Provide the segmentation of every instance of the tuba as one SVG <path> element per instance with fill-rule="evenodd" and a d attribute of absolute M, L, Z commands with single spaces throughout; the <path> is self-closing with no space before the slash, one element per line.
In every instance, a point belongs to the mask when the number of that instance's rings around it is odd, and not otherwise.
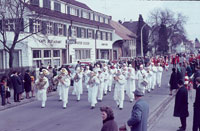
<path fill-rule="evenodd" d="M 45 84 L 46 86 L 47 81 L 43 78 L 39 78 L 39 80 L 36 84 L 36 86 L 39 90 L 44 89 Z"/>

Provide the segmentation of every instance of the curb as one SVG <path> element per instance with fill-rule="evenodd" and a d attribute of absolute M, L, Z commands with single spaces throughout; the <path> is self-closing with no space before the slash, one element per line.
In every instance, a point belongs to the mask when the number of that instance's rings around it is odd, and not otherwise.
<path fill-rule="evenodd" d="M 173 96 L 169 96 L 155 109 L 150 115 L 148 121 L 148 130 L 151 130 L 156 123 L 160 116 L 161 116 L 162 112 L 166 111 L 165 110 L 168 106 L 171 101 L 172 101 L 175 96 L 174 94 Z"/>
<path fill-rule="evenodd" d="M 4 106 L 0 106 L 0 111 L 1 111 L 15 107 L 29 103 L 36 101 L 37 101 L 37 99 L 35 96 L 34 98 L 22 100 L 22 101 L 18 103 L 14 102 L 11 103 L 13 104 L 8 104 Z M 47 97 L 49 97 L 53 96 L 57 94 L 56 90 L 55 92 L 52 92 L 48 94 L 47 93 Z"/>

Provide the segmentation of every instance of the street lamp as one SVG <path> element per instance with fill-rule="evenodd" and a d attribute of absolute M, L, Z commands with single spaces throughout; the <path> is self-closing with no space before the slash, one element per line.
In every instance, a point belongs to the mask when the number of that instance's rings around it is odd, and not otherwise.
<path fill-rule="evenodd" d="M 143 32 L 142 34 L 143 30 L 143 29 L 147 24 L 146 23 L 142 26 L 141 31 L 141 57 L 144 57 L 143 50 Z"/>

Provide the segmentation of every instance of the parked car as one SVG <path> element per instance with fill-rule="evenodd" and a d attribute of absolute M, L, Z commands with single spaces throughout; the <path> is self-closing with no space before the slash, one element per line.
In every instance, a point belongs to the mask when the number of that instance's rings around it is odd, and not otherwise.
<path fill-rule="evenodd" d="M 108 64 L 109 60 L 105 59 L 96 59 L 96 63 L 104 63 Z"/>

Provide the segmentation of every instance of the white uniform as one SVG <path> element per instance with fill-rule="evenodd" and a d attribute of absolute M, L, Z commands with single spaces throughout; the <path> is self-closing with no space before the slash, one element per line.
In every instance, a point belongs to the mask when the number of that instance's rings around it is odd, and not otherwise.
<path fill-rule="evenodd" d="M 137 75 L 138 83 L 138 87 L 137 88 L 144 93 L 145 93 L 146 87 L 147 86 L 145 86 L 141 83 L 145 80 L 143 79 L 146 79 L 147 75 L 146 71 L 143 69 L 142 70 L 138 70 Z"/>
<path fill-rule="evenodd" d="M 153 77 L 153 73 L 150 69 L 148 72 L 147 70 L 147 79 L 148 83 L 147 87 L 147 91 L 150 92 L 152 88 Z"/>
<path fill-rule="evenodd" d="M 97 76 L 93 76 L 89 81 L 89 85 L 88 96 L 88 100 L 91 104 L 91 107 L 95 107 L 95 105 L 97 102 L 97 97 L 98 87 L 100 83 L 99 78 L 98 80 Z"/>
<path fill-rule="evenodd" d="M 61 96 L 63 103 L 63 108 L 66 108 L 66 106 L 68 102 L 68 92 L 70 85 L 70 77 L 67 75 L 63 75 L 65 76 L 62 76 L 61 80 L 59 82 L 60 88 L 61 86 L 61 90 L 62 94 L 61 92 Z"/>
<path fill-rule="evenodd" d="M 104 73 L 103 71 L 104 75 L 104 94 L 106 95 L 108 90 L 109 76 L 109 74 L 106 68 L 105 69 Z"/>
<path fill-rule="evenodd" d="M 98 77 L 100 84 L 99 82 L 98 91 L 98 100 L 102 101 L 103 97 L 104 85 L 105 87 L 104 80 L 105 75 L 102 71 L 99 75 L 98 73 Z"/>
<path fill-rule="evenodd" d="M 62 95 L 61 86 L 59 83 L 58 77 L 60 76 L 58 75 L 54 78 L 54 82 L 58 81 L 56 82 L 58 82 L 57 89 L 57 90 L 59 97 L 60 102 L 62 100 L 62 96 L 60 95 Z"/>
<path fill-rule="evenodd" d="M 150 84 L 152 84 L 151 88 L 154 89 L 156 85 L 156 80 L 157 68 L 153 65 L 151 68 L 153 74 L 152 79 L 152 83 Z"/>
<path fill-rule="evenodd" d="M 80 96 L 82 92 L 82 78 L 83 76 L 81 72 L 77 73 L 76 74 L 74 77 L 74 91 L 77 97 L 77 101 L 78 101 L 80 100 Z"/>
<path fill-rule="evenodd" d="M 88 89 L 89 87 L 88 82 L 90 78 L 90 72 L 92 72 L 88 69 L 86 69 L 84 73 L 84 79 L 85 77 L 84 83 L 86 88 Z"/>
<path fill-rule="evenodd" d="M 126 93 L 128 96 L 131 102 L 134 100 L 134 93 L 132 93 L 136 90 L 135 83 L 136 77 L 134 67 L 133 69 L 132 67 L 131 72 L 128 72 L 127 79 L 127 89 Z"/>
<path fill-rule="evenodd" d="M 46 83 L 43 87 L 43 89 L 38 89 L 37 95 L 37 99 L 40 101 L 42 101 L 42 106 L 40 106 L 44 108 L 46 106 L 47 94 L 47 88 L 49 87 L 49 83 L 47 78 L 44 76 L 43 80 L 44 79 L 45 82 L 46 80 Z M 39 84 L 39 80 L 40 79 L 36 80 L 36 86 L 38 82 Z"/>
<path fill-rule="evenodd" d="M 161 87 L 161 81 L 163 69 L 161 66 L 158 66 L 157 69 L 156 80 L 158 87 Z"/>
<path fill-rule="evenodd" d="M 126 82 L 124 75 L 120 74 L 122 75 L 117 76 L 119 77 L 119 80 L 116 81 L 116 83 L 114 97 L 115 100 L 120 109 L 124 108 L 123 107 L 124 97 L 124 95 L 125 82 Z"/>

